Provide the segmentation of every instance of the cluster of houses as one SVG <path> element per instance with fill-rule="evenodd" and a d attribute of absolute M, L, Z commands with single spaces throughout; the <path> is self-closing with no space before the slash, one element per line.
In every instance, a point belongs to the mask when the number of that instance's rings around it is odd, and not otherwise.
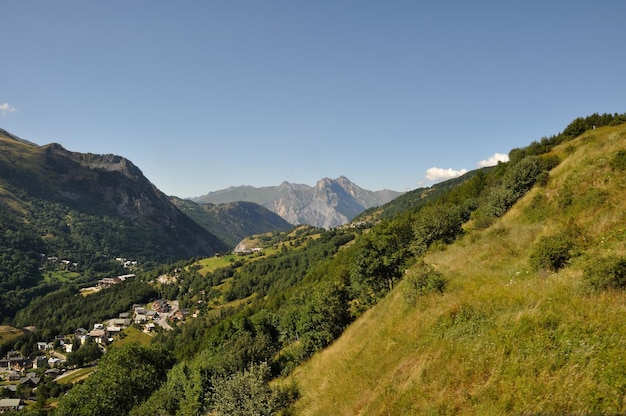
<path fill-rule="evenodd" d="M 104 323 L 95 324 L 91 330 L 79 328 L 70 334 L 57 336 L 53 342 L 37 342 L 37 352 L 28 358 L 15 351 L 9 352 L 5 358 L 0 360 L 0 380 L 4 380 L 6 384 L 1 386 L 5 391 L 0 397 L 9 397 L 0 400 L 0 413 L 15 411 L 23 405 L 21 399 L 11 397 L 19 397 L 18 390 L 27 388 L 34 389 L 47 377 L 56 378 L 64 371 L 64 361 L 62 353 L 72 353 L 77 346 L 90 342 L 94 342 L 105 348 L 114 340 L 114 336 L 133 324 L 142 325 L 146 333 L 154 330 L 157 323 L 168 328 L 167 321 L 172 322 L 184 319 L 189 313 L 184 309 L 180 309 L 163 298 L 153 302 L 151 310 L 138 304 L 133 305 L 132 312 L 120 313 L 117 318 L 111 319 Z M 39 368 L 46 368 L 43 377 L 38 377 L 35 371 Z"/>
<path fill-rule="evenodd" d="M 78 340 L 81 346 L 90 340 L 100 345 L 105 346 L 113 342 L 114 336 L 133 324 L 142 325 L 145 332 L 151 332 L 155 330 L 157 322 L 163 322 L 163 318 L 167 318 L 171 321 L 183 320 L 189 313 L 184 309 L 177 309 L 172 313 L 172 306 L 166 299 L 159 299 L 153 303 L 151 310 L 138 304 L 133 305 L 132 313 L 126 312 L 118 314 L 118 318 L 111 319 L 104 324 L 95 324 L 91 331 L 84 328 L 78 328 L 69 336 L 61 337 L 58 341 L 66 353 L 71 353 L 78 343 L 73 340 Z M 38 349 L 43 350 L 45 344 L 49 350 L 52 344 L 38 343 Z"/>
<path fill-rule="evenodd" d="M 74 269 L 78 267 L 78 263 L 71 260 L 63 259 L 59 259 L 58 257 L 54 256 L 46 256 L 45 254 L 41 254 L 41 257 L 46 259 L 47 264 L 55 266 L 61 265 L 66 269 Z"/>
<path fill-rule="evenodd" d="M 50 362 L 47 356 L 39 356 L 35 355 L 27 357 L 22 356 L 18 351 L 12 351 L 7 354 L 6 358 L 0 360 L 0 374 L 5 383 L 1 388 L 4 390 L 1 396 L 6 398 L 0 399 L 0 413 L 11 412 L 19 410 L 23 404 L 22 399 L 16 398 L 20 390 L 29 389 L 36 389 L 46 379 L 53 379 L 60 375 L 62 370 L 58 368 L 50 368 L 46 369 L 41 378 L 34 370 L 42 368 L 50 367 Z"/>
<path fill-rule="evenodd" d="M 124 267 L 129 268 L 133 266 L 137 266 L 138 262 L 137 261 L 129 260 L 125 258 L 120 257 L 116 257 L 116 259 L 115 260 L 121 263 Z"/>
<path fill-rule="evenodd" d="M 152 305 L 152 309 L 148 309 L 140 306 L 141 305 L 134 305 L 133 308 L 134 313 L 133 322 L 138 325 L 144 325 L 144 330 L 148 333 L 156 328 L 155 322 L 158 322 L 167 328 L 168 326 L 164 324 L 165 320 L 169 320 L 170 322 L 181 321 L 188 315 L 188 311 L 184 309 L 173 308 L 171 304 L 166 299 L 158 299 Z"/>
<path fill-rule="evenodd" d="M 40 368 L 45 365 L 45 361 L 47 361 L 47 357 L 43 356 L 24 357 L 18 351 L 12 351 L 7 354 L 6 358 L 0 360 L 0 371 L 4 374 L 6 379 L 11 380 L 19 379 L 21 375 L 25 374 L 27 370 Z"/>
<path fill-rule="evenodd" d="M 92 341 L 104 347 L 112 342 L 114 335 L 119 333 L 133 323 L 130 313 L 121 313 L 118 318 L 110 319 L 106 324 L 95 324 L 91 331 L 80 327 L 70 334 L 57 336 L 53 342 L 36 342 L 37 352 L 28 358 L 15 351 L 9 352 L 5 358 L 0 360 L 0 380 L 4 381 L 0 389 L 4 389 L 0 397 L 9 397 L 0 400 L 0 413 L 11 412 L 21 408 L 23 401 L 19 397 L 19 391 L 27 388 L 36 389 L 45 377 L 54 379 L 64 372 L 64 361 L 62 353 L 71 353 L 79 345 Z M 135 320 L 142 308 L 137 306 L 134 311 Z M 42 374 L 36 370 L 41 368 L 46 368 L 42 378 L 35 374 Z M 147 311 L 147 315 L 155 316 L 155 311 Z"/>
<path fill-rule="evenodd" d="M 115 335 L 134 324 L 140 325 L 145 332 L 151 332 L 159 325 L 167 329 L 171 329 L 167 322 L 182 321 L 188 314 L 187 310 L 178 308 L 177 302 L 171 303 L 163 298 L 153 302 L 151 309 L 138 304 L 134 305 L 131 312 L 120 313 L 117 318 L 111 319 L 103 323 L 95 324 L 92 329 L 79 328 L 69 334 L 56 336 L 53 342 L 37 342 L 36 346 L 37 352 L 26 358 L 16 351 L 9 352 L 6 357 L 0 360 L 0 414 L 16 412 L 24 407 L 23 393 L 30 394 L 42 383 L 55 379 L 65 372 L 65 354 L 74 352 L 77 347 L 88 342 L 95 342 L 104 350 L 115 339 Z M 105 287 L 122 282 L 135 276 L 131 274 L 116 277 L 109 280 L 103 278 L 100 282 L 100 286 Z M 35 400 L 34 396 L 29 400 Z"/>
<path fill-rule="evenodd" d="M 135 274 L 128 274 L 110 278 L 104 278 L 99 280 L 98 283 L 98 287 L 101 288 L 107 288 L 113 285 L 117 284 L 122 283 L 128 279 L 136 277 L 135 276 Z"/>
<path fill-rule="evenodd" d="M 233 251 L 234 254 L 245 255 L 249 255 L 261 252 L 263 251 L 263 249 L 258 247 L 254 247 L 256 248 L 244 248 L 243 250 L 239 250 Z"/>

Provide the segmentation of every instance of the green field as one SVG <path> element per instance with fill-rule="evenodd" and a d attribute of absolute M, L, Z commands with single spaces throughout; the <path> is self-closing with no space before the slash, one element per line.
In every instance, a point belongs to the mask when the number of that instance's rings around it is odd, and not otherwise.
<path fill-rule="evenodd" d="M 229 255 L 217 257 L 217 256 L 206 258 L 201 260 L 197 262 L 201 267 L 198 271 L 201 275 L 206 275 L 207 273 L 211 273 L 220 268 L 228 267 L 235 261 L 241 257 L 234 254 L 229 254 Z"/>
<path fill-rule="evenodd" d="M 148 345 L 151 343 L 152 337 L 139 329 L 133 326 L 126 328 L 123 332 L 124 335 L 115 340 L 111 347 L 120 346 L 131 343 L 138 343 L 142 345 Z"/>
<path fill-rule="evenodd" d="M 44 280 L 47 282 L 57 281 L 62 282 L 67 282 L 72 280 L 78 277 L 80 277 L 80 273 L 63 270 L 57 270 L 55 271 L 48 271 L 44 273 Z"/>
<path fill-rule="evenodd" d="M 82 368 L 75 370 L 69 372 L 57 379 L 57 383 L 62 384 L 66 384 L 75 383 L 82 380 L 86 379 L 90 375 L 98 368 L 94 366 L 95 367 Z"/>

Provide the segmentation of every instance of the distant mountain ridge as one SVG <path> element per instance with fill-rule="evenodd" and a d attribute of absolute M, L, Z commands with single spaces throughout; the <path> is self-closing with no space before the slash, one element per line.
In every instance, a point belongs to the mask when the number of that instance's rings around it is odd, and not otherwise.
<path fill-rule="evenodd" d="M 366 209 L 386 204 L 403 193 L 390 190 L 372 191 L 366 190 L 358 186 L 345 177 L 341 175 L 338 179 L 322 178 L 313 186 L 284 182 L 277 186 L 264 187 L 238 186 L 212 192 L 202 196 L 191 198 L 193 202 L 219 204 L 240 201 L 254 202 L 267 208 L 280 216 L 291 224 L 306 224 L 326 228 L 331 228 L 345 224 Z"/>
<path fill-rule="evenodd" d="M 4 131 L 0 131 L 0 323 L 13 315 L 33 298 L 55 290 L 63 284 L 74 286 L 90 283 L 99 278 L 126 272 L 116 258 L 134 259 L 141 265 L 157 264 L 199 256 L 208 256 L 228 250 L 227 244 L 188 217 L 145 177 L 137 166 L 123 157 L 109 154 L 102 155 L 73 152 L 56 143 L 39 146 Z M 76 274 L 66 283 L 53 276 L 59 266 L 58 259 Z"/>
<path fill-rule="evenodd" d="M 120 156 L 109 154 L 104 155 L 73 152 L 56 143 L 39 146 L 2 131 L 0 137 L 3 150 L 0 161 L 0 207 L 11 208 L 15 212 L 20 212 L 31 227 L 43 213 L 36 206 L 50 206 L 49 210 L 56 210 L 72 217 L 85 216 L 77 226 L 101 218 L 108 217 L 120 222 L 131 235 L 124 237 L 120 235 L 106 242 L 103 236 L 95 237 L 104 253 L 106 248 L 112 250 L 111 254 L 120 254 L 128 248 L 134 252 L 124 254 L 142 257 L 140 253 L 146 251 L 140 246 L 131 246 L 123 241 L 138 238 L 138 234 L 143 234 L 146 246 L 154 246 L 149 252 L 157 252 L 163 258 L 182 258 L 195 255 L 210 255 L 225 249 L 224 243 L 201 227 L 175 207 L 162 192 L 155 187 L 131 161 Z M 47 230 L 51 236 L 50 241 L 78 238 L 78 231 L 63 227 Z"/>
<path fill-rule="evenodd" d="M 240 241 L 246 237 L 271 231 L 285 231 L 294 227 L 281 217 L 268 209 L 254 202 L 240 201 L 215 205 L 198 203 L 185 199 L 170 197 L 171 201 L 183 212 L 208 231 L 217 236 L 231 248 L 235 247 Z"/>

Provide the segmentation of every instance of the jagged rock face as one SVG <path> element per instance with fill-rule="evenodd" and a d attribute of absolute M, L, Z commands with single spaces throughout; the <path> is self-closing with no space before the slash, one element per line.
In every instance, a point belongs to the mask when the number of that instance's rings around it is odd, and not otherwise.
<path fill-rule="evenodd" d="M 315 187 L 298 184 L 292 184 L 285 182 L 276 187 L 255 188 L 251 187 L 232 187 L 222 191 L 215 192 L 193 199 L 197 202 L 208 202 L 212 203 L 229 202 L 239 199 L 254 201 L 264 206 L 279 215 L 292 224 L 306 224 L 326 228 L 331 228 L 345 224 L 361 212 L 368 208 L 385 204 L 402 193 L 388 190 L 378 191 L 370 191 L 360 188 L 343 176 L 336 179 L 324 178 L 318 181 Z"/>
<path fill-rule="evenodd" d="M 177 211 L 165 195 L 144 177 L 140 169 L 130 161 L 120 156 L 110 154 L 104 155 L 76 153 L 68 151 L 58 144 L 54 143 L 45 147 L 44 155 L 45 161 L 45 166 L 51 168 L 57 175 L 56 183 L 61 195 L 70 196 L 75 201 L 82 200 L 86 202 L 94 200 L 101 204 L 114 208 L 119 215 L 130 219 L 137 220 L 148 217 L 156 220 L 166 227 L 172 227 L 176 221 Z"/>

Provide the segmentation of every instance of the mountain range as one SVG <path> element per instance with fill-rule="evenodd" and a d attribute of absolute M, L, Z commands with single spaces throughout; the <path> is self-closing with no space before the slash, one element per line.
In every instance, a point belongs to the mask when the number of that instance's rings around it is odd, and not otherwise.
<path fill-rule="evenodd" d="M 264 187 L 238 186 L 212 192 L 202 196 L 191 198 L 193 202 L 218 204 L 239 201 L 247 201 L 259 204 L 279 215 L 291 224 L 307 224 L 328 229 L 346 224 L 366 209 L 386 204 L 403 193 L 390 190 L 372 191 L 366 190 L 358 186 L 342 175 L 335 179 L 325 178 L 319 180 L 315 186 L 285 182 L 277 186 Z"/>
<path fill-rule="evenodd" d="M 46 275 L 41 260 L 57 259 L 71 265 L 70 271 L 83 277 L 72 283 L 80 285 L 116 273 L 123 273 L 116 258 L 133 259 L 143 265 L 158 264 L 199 256 L 210 256 L 233 249 L 240 240 L 251 234 L 284 229 L 292 227 L 277 215 L 258 205 L 241 203 L 218 206 L 202 206 L 189 201 L 183 203 L 164 194 L 146 178 L 138 167 L 123 157 L 109 154 L 102 155 L 73 152 L 56 143 L 40 146 L 0 129 L 0 322 L 28 303 L 32 296 L 54 290 L 61 282 Z"/>
<path fill-rule="evenodd" d="M 400 194 L 392 191 L 371 192 L 358 187 L 344 177 L 320 180 L 315 187 L 285 183 L 277 187 L 262 188 L 242 187 L 216 192 L 192 201 L 166 195 L 147 179 L 138 167 L 120 155 L 71 152 L 56 142 L 40 146 L 0 128 L 0 254 L 4 253 L 0 266 L 0 321 L 5 313 L 11 314 L 27 302 L 30 295 L 15 292 L 16 288 L 45 292 L 54 287 L 44 288 L 51 281 L 45 279 L 40 268 L 41 256 L 62 259 L 75 265 L 74 270 L 82 275 L 83 283 L 115 272 L 119 266 L 113 259 L 120 257 L 137 260 L 141 263 L 159 264 L 199 256 L 209 256 L 231 250 L 245 237 L 270 231 L 285 231 L 299 222 L 329 228 L 345 223 L 367 208 L 385 203 Z"/>

